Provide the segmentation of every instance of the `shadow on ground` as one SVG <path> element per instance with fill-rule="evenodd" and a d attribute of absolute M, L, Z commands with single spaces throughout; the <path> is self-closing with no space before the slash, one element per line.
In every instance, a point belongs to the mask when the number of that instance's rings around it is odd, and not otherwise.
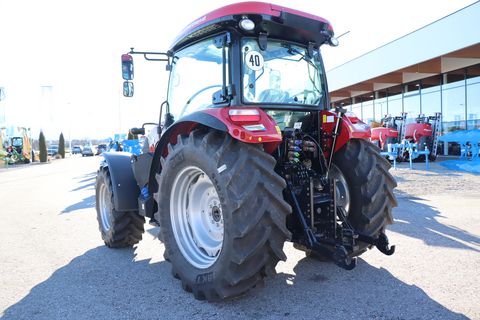
<path fill-rule="evenodd" d="M 303 258 L 294 269 L 295 275 L 282 273 L 267 282 L 266 286 L 254 289 L 242 297 L 219 303 L 210 303 L 195 300 L 192 295 L 183 291 L 179 282 L 170 275 L 170 264 L 164 261 L 152 263 L 148 260 L 134 261 L 134 249 L 112 250 L 102 246 L 90 250 L 56 271 L 46 280 L 33 288 L 22 300 L 5 310 L 2 319 L 175 319 L 280 319 L 354 319 L 465 319 L 463 315 L 450 311 L 432 299 L 420 288 L 402 282 L 386 270 L 373 267 L 361 259 L 357 268 L 350 272 L 341 269 L 330 263 L 325 263 Z"/>
<path fill-rule="evenodd" d="M 74 178 L 76 180 L 80 180 L 76 182 L 80 185 L 71 191 L 72 192 L 78 191 L 80 190 L 87 189 L 91 188 L 93 191 L 94 184 L 95 186 L 96 172 L 92 172 L 92 173 L 87 174 Z"/>
<path fill-rule="evenodd" d="M 92 195 L 82 199 L 82 200 L 69 206 L 62 210 L 60 214 L 70 213 L 74 211 L 84 209 L 91 208 L 95 208 L 95 199 L 94 192 L 95 186 L 96 172 L 92 172 L 75 178 L 74 179 L 79 186 L 75 188 L 69 192 L 86 191 L 92 191 Z"/>
<path fill-rule="evenodd" d="M 77 210 L 85 209 L 90 208 L 94 208 L 95 206 L 95 196 L 93 195 L 89 196 L 89 197 L 82 199 L 83 200 L 67 207 L 61 211 L 61 214 L 70 213 Z"/>
<path fill-rule="evenodd" d="M 411 196 L 406 193 L 399 191 L 395 191 L 399 202 L 398 207 L 394 209 L 394 213 L 395 223 L 388 229 L 408 236 L 422 240 L 427 244 L 433 246 L 472 250 L 476 252 L 480 251 L 472 246 L 480 246 L 480 237 L 477 236 L 465 230 L 440 222 L 437 218 L 443 218 L 442 213 L 437 210 L 434 207 L 418 201 L 427 201 L 420 197 Z"/>

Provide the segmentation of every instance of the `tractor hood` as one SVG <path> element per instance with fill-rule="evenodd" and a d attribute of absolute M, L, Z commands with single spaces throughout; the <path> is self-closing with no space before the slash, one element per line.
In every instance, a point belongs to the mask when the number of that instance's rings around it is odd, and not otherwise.
<path fill-rule="evenodd" d="M 334 35 L 333 29 L 330 23 L 325 19 L 311 14 L 280 6 L 267 3 L 257 2 L 244 2 L 225 6 L 202 16 L 187 26 L 175 40 L 171 46 L 171 50 L 175 51 L 189 44 L 210 34 L 216 33 L 225 30 L 234 29 L 245 35 L 254 36 L 264 33 L 270 37 L 305 44 L 311 43 L 317 47 L 329 41 Z M 251 21 L 249 28 L 244 28 L 240 27 L 240 20 L 247 19 Z"/>

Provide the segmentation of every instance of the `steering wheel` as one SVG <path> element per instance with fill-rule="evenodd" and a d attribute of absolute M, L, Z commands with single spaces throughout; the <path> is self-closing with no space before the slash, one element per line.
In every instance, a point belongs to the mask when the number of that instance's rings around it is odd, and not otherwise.
<path fill-rule="evenodd" d="M 289 101 L 290 102 L 296 102 L 300 101 L 301 103 L 305 104 L 307 98 L 309 94 L 314 94 L 318 91 L 312 90 L 304 90 L 294 95 L 293 94 Z M 314 104 L 319 100 L 320 96 L 312 103 L 308 103 L 310 104 Z M 299 99 L 298 100 L 298 96 L 303 96 L 303 101 Z"/>
<path fill-rule="evenodd" d="M 288 92 L 277 89 L 267 89 L 263 91 L 259 94 L 258 102 L 266 102 L 279 103 L 288 102 L 289 98 L 289 96 Z"/>
<path fill-rule="evenodd" d="M 219 85 L 217 84 L 215 85 L 211 85 L 203 88 L 194 93 L 187 101 L 183 108 L 182 109 L 180 115 L 183 115 L 186 110 L 190 105 L 191 102 L 199 95 L 203 92 L 210 89 L 218 87 L 223 87 L 223 85 Z"/>

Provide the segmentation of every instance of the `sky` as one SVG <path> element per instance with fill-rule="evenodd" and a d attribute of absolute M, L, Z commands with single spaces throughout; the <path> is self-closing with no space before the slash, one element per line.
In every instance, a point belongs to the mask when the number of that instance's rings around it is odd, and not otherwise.
<path fill-rule="evenodd" d="M 56 139 L 62 131 L 67 140 L 77 138 L 106 138 L 120 132 L 125 133 L 131 127 L 158 120 L 159 106 L 166 98 L 168 74 L 163 63 L 146 61 L 139 57 L 135 58 L 135 95 L 132 99 L 123 97 L 121 91 L 122 82 L 120 56 L 132 47 L 140 51 L 166 51 L 178 33 L 187 25 L 202 15 L 219 7 L 236 2 L 227 0 L 182 1 L 138 0 L 134 1 L 118 0 L 0 0 L 0 87 L 4 87 L 5 99 L 0 102 L 0 127 L 5 120 L 8 126 L 31 127 L 34 137 L 38 137 L 39 130 L 43 130 L 48 139 Z M 311 13 L 325 18 L 331 22 L 337 36 L 349 31 L 346 35 L 340 38 L 340 46 L 335 48 L 326 46 L 321 48 L 327 71 L 477 1 L 471 0 L 356 0 L 315 1 L 303 0 L 291 1 L 277 0 L 272 3 Z"/>

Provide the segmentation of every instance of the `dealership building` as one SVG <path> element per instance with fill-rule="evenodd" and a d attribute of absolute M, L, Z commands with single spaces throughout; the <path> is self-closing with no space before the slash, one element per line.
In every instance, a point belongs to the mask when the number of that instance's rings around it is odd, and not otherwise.
<path fill-rule="evenodd" d="M 342 106 L 355 113 L 367 123 L 374 121 L 379 122 L 387 114 L 397 116 L 403 112 L 407 113 L 407 122 L 412 121 L 420 114 L 431 116 L 440 111 L 442 115 L 441 129 L 443 133 L 460 130 L 480 129 L 480 1 L 479 1 L 413 32 L 380 47 L 357 58 L 328 71 L 329 87 L 332 106 Z M 452 149 L 441 145 L 441 153 L 445 154 L 452 153 Z"/>

